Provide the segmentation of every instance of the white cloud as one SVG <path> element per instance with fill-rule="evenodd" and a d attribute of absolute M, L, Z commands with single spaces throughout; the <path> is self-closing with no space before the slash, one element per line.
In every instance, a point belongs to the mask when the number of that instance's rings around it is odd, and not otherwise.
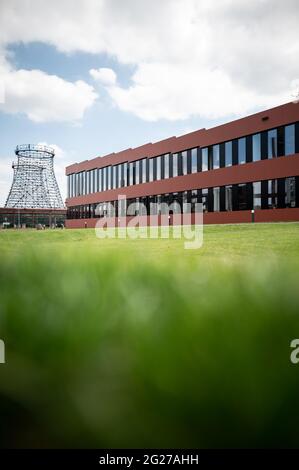
<path fill-rule="evenodd" d="M 69 121 L 74 122 L 79 120 L 83 117 L 84 113 L 94 102 L 97 97 L 97 95 L 92 86 L 80 80 L 73 83 L 65 80 L 55 75 L 50 75 L 38 70 L 15 70 L 11 68 L 7 62 L 4 62 L 1 69 L 5 92 L 4 97 L 4 101 L 0 106 L 0 110 L 12 114 L 21 113 L 26 114 L 28 118 L 35 122 L 47 122 L 54 121 L 58 122 Z"/>
<path fill-rule="evenodd" d="M 248 3 L 237 0 L 184 0 L 125 0 L 76 0 L 76 8 L 71 0 L 33 1 L 12 0 L 0 3 L 0 43 L 40 41 L 53 45 L 60 51 L 67 53 L 78 51 L 107 54 L 122 63 L 134 65 L 136 71 L 131 78 L 131 86 L 124 88 L 117 84 L 115 73 L 110 69 L 93 69 L 92 76 L 106 88 L 116 106 L 147 120 L 168 119 L 184 119 L 194 115 L 206 118 L 244 114 L 259 107 L 270 106 L 291 100 L 291 81 L 299 77 L 299 45 L 298 26 L 299 4 L 297 0 L 252 0 Z M 78 99 L 74 114 L 82 117 L 85 99 L 89 106 L 92 100 L 92 91 L 73 83 L 72 90 Z M 59 112 L 59 101 L 52 98 L 52 113 L 55 120 Z M 29 115 L 35 119 L 44 119 L 44 113 L 38 109 Z M 64 106 L 62 111 L 70 118 Z M 22 106 L 29 107 L 22 100 Z M 57 104 L 58 113 L 54 109 Z"/>
<path fill-rule="evenodd" d="M 89 72 L 93 79 L 103 85 L 110 86 L 115 84 L 116 82 L 117 77 L 115 72 L 110 68 L 100 68 L 98 69 L 91 69 Z"/>
<path fill-rule="evenodd" d="M 119 86 L 108 86 L 107 89 L 112 99 L 123 110 L 134 113 L 141 118 L 150 121 L 154 121 L 158 119 L 166 119 L 170 120 L 185 119 L 193 115 L 200 115 L 210 119 L 224 117 L 229 114 L 240 115 L 245 113 L 261 102 L 266 106 L 271 106 L 278 102 L 288 101 L 289 97 L 287 92 L 272 94 L 258 94 L 239 83 L 234 81 L 220 69 L 200 71 L 196 64 L 188 64 L 184 67 L 179 68 L 173 64 L 150 63 L 141 65 L 133 77 L 133 85 L 127 89 Z"/>

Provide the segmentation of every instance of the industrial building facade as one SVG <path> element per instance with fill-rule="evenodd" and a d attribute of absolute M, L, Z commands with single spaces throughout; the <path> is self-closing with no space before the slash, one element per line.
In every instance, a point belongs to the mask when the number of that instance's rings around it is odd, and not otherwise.
<path fill-rule="evenodd" d="M 195 203 L 202 203 L 204 223 L 238 223 L 251 221 L 253 208 L 256 222 L 285 221 L 299 221 L 299 103 L 290 103 L 209 129 L 203 129 L 178 137 L 173 137 L 153 144 L 149 144 L 74 164 L 66 168 L 68 193 L 67 198 L 67 219 L 66 224 L 67 228 L 94 227 L 99 217 L 128 217 L 139 216 L 142 223 L 146 224 L 153 202 L 159 215 L 163 202 L 170 204 L 177 201 L 183 208 L 183 203 L 190 202 L 191 212 L 195 211 Z M 125 196 L 128 204 L 134 202 L 134 213 L 128 213 L 118 200 L 120 195 Z M 138 210 L 138 206 L 146 208 L 147 214 Z"/>
<path fill-rule="evenodd" d="M 65 225 L 66 211 L 65 209 L 40 209 L 18 208 L 8 208 L 0 208 L 0 228 L 33 228 L 40 224 L 49 227 L 61 227 Z"/>

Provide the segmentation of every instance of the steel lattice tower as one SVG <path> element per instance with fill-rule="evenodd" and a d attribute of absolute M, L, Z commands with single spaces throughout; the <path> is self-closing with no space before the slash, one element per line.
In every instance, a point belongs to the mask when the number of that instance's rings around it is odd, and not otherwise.
<path fill-rule="evenodd" d="M 38 209 L 40 208 L 63 209 L 64 206 L 56 179 L 53 164 L 55 152 L 53 148 L 40 145 L 25 144 L 17 146 L 15 150 L 17 161 L 12 163 L 12 167 L 14 171 L 12 185 L 6 202 L 5 207 L 10 208 L 31 208 Z"/>

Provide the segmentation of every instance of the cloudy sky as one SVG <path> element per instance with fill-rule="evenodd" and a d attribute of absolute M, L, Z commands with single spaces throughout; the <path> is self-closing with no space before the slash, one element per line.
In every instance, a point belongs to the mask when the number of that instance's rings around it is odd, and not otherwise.
<path fill-rule="evenodd" d="M 290 101 L 299 81 L 299 36 L 298 32 L 299 4 L 297 0 L 168 0 L 0 0 L 0 206 L 4 204 L 12 179 L 11 163 L 15 146 L 24 143 L 46 143 L 56 147 L 56 173 L 64 198 L 65 192 L 64 168 L 67 164 L 184 133 L 203 127 L 210 127 L 262 109 Z"/>

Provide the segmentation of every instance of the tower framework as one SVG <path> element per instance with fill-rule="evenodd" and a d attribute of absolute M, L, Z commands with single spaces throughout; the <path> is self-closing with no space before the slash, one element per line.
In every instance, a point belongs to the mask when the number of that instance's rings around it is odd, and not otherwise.
<path fill-rule="evenodd" d="M 64 205 L 56 179 L 54 171 L 54 160 L 55 152 L 53 148 L 41 145 L 26 144 L 17 146 L 15 150 L 17 161 L 12 163 L 13 172 L 13 182 L 6 202 L 5 207 L 9 208 L 40 209 L 46 208 L 57 209 L 63 209 Z"/>

